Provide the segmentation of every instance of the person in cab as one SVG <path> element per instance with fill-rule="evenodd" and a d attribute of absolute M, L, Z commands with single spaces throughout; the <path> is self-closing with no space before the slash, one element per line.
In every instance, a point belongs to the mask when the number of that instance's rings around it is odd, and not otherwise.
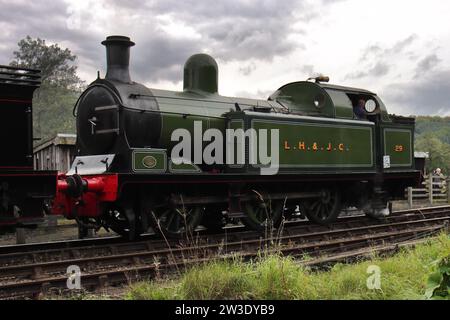
<path fill-rule="evenodd" d="M 355 115 L 358 120 L 367 120 L 367 114 L 365 110 L 365 105 L 366 101 L 363 99 L 359 99 L 357 104 L 354 106 L 353 110 Z"/>

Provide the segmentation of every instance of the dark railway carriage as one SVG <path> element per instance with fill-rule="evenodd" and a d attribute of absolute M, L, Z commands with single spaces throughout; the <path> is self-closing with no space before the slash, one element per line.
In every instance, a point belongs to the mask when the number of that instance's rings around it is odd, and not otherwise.
<path fill-rule="evenodd" d="M 33 226 L 40 222 L 43 217 L 43 202 L 55 196 L 57 176 L 55 172 L 42 171 L 38 172 L 33 170 L 33 143 L 32 120 L 32 101 L 33 93 L 40 85 L 40 71 L 6 66 L 0 66 L 0 192 L 0 231 L 18 226 Z"/>
<path fill-rule="evenodd" d="M 389 213 L 388 201 L 404 197 L 404 187 L 418 184 L 420 172 L 416 170 L 413 155 L 414 119 L 389 115 L 384 104 L 377 95 L 369 91 L 326 84 L 323 78 L 317 78 L 316 82 L 304 81 L 287 84 L 279 89 L 267 100 L 256 100 L 222 96 L 218 94 L 218 69 L 215 60 L 204 54 L 194 55 L 186 62 L 184 70 L 184 90 L 180 92 L 151 89 L 132 81 L 128 70 L 131 41 L 127 37 L 113 36 L 103 42 L 107 49 L 107 75 L 94 81 L 81 96 L 76 106 L 78 155 L 69 173 L 58 181 L 58 198 L 54 209 L 79 222 L 82 235 L 89 228 L 108 227 L 131 238 L 150 227 L 172 235 L 186 232 L 201 224 L 211 228 L 219 228 L 225 219 L 240 219 L 253 229 L 264 229 L 294 215 L 305 214 L 310 220 L 325 224 L 334 220 L 343 207 L 357 206 L 371 216 L 378 217 Z M 178 142 L 172 135 L 180 128 L 194 137 L 203 136 L 200 143 L 185 142 L 201 153 L 212 139 L 204 137 L 211 128 L 225 136 L 230 129 L 249 134 L 247 138 L 232 135 L 233 147 L 223 147 L 219 153 L 236 160 L 239 149 L 243 151 L 243 161 L 198 161 L 193 153 L 172 154 Z M 265 142 L 266 147 L 276 145 L 270 152 L 273 161 L 278 156 L 275 174 L 261 174 L 269 164 L 261 154 L 254 154 L 251 139 Z M 358 120 L 354 110 L 363 100 L 365 110 Z M 264 141 L 262 134 L 276 132 L 279 136 L 266 134 Z"/>

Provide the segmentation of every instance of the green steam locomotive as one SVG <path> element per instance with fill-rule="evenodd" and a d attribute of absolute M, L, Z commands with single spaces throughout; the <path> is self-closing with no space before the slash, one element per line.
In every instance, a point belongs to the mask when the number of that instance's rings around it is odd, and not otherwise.
<path fill-rule="evenodd" d="M 194 231 L 199 225 L 218 230 L 227 222 L 240 220 L 252 229 L 263 230 L 300 215 L 320 224 L 327 224 L 335 220 L 344 208 L 355 206 L 374 218 L 390 214 L 390 201 L 403 198 L 405 188 L 419 184 L 422 172 L 414 164 L 414 118 L 389 115 L 381 99 L 371 91 L 328 84 L 328 78 L 322 77 L 287 84 L 276 90 L 266 101 L 222 96 L 218 94 L 218 66 L 213 58 L 205 54 L 198 54 L 189 58 L 184 67 L 184 88 L 182 92 L 152 89 L 131 80 L 129 70 L 130 48 L 134 44 L 128 37 L 110 36 L 103 43 L 107 52 L 107 72 L 105 78 L 94 80 L 80 97 L 74 109 L 77 127 L 77 156 L 69 172 L 59 178 L 54 211 L 78 222 L 81 237 L 91 228 L 105 227 L 132 239 L 151 228 L 172 237 Z"/>

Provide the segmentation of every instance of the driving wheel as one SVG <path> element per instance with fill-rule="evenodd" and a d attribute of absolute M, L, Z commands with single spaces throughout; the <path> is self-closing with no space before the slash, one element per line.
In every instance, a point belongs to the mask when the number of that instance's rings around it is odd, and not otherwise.
<path fill-rule="evenodd" d="M 282 218 L 284 204 L 284 200 L 270 200 L 270 198 L 254 190 L 252 193 L 254 195 L 254 199 L 246 202 L 243 205 L 243 209 L 245 216 L 242 221 L 245 225 L 254 230 L 263 231 L 273 227 L 277 228 L 281 222 Z"/>
<path fill-rule="evenodd" d="M 320 197 L 305 202 L 303 206 L 305 214 L 309 220 L 319 224 L 326 225 L 331 223 L 336 220 L 340 213 L 342 205 L 340 193 L 335 189 L 325 189 L 320 192 L 321 193 Z"/>
<path fill-rule="evenodd" d="M 203 205 L 193 204 L 182 204 L 182 195 L 178 195 L 176 198 L 181 200 L 181 204 L 177 204 L 169 203 L 161 206 L 156 205 L 152 210 L 151 219 L 154 230 L 164 234 L 165 235 L 171 237 L 177 237 L 192 233 L 200 223 L 203 215 L 204 209 Z"/>

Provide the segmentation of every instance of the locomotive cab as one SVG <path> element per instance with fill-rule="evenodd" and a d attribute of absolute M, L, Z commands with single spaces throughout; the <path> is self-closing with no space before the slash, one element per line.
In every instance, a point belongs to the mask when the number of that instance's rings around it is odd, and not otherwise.
<path fill-rule="evenodd" d="M 373 190 L 379 194 L 374 197 L 380 210 L 387 202 L 387 193 L 390 197 L 399 199 L 403 197 L 406 184 L 402 183 L 398 184 L 389 182 L 388 180 L 416 169 L 414 163 L 414 147 L 413 140 L 415 119 L 411 118 L 389 115 L 383 102 L 375 93 L 367 90 L 323 83 L 324 77 L 318 77 L 315 82 L 303 81 L 290 83 L 277 90 L 269 99 L 279 103 L 289 110 L 289 114 L 293 114 L 324 119 L 329 118 L 340 121 L 341 125 L 349 128 L 353 125 L 357 125 L 370 131 L 370 138 L 365 138 L 364 143 L 358 146 L 356 145 L 357 137 L 347 146 L 351 152 L 359 152 L 361 156 L 369 152 L 373 155 L 372 162 L 375 177 Z M 415 173 L 415 180 L 408 182 L 415 185 L 419 182 Z M 352 172 L 357 171 L 356 166 L 352 165 Z M 363 139 L 361 134 L 359 140 Z M 348 159 L 347 155 L 342 157 Z M 290 144 L 286 145 L 290 149 Z"/>
<path fill-rule="evenodd" d="M 376 94 L 367 90 L 328 84 L 318 82 L 301 81 L 287 84 L 282 87 L 269 97 L 269 101 L 273 101 L 277 102 L 286 108 L 291 113 L 300 115 L 326 117 L 344 119 L 353 119 L 358 120 L 358 116 L 354 112 L 358 105 L 359 101 L 363 100 L 364 104 L 363 108 L 368 120 L 373 122 L 382 121 L 389 121 L 389 117 L 385 105 Z"/>

